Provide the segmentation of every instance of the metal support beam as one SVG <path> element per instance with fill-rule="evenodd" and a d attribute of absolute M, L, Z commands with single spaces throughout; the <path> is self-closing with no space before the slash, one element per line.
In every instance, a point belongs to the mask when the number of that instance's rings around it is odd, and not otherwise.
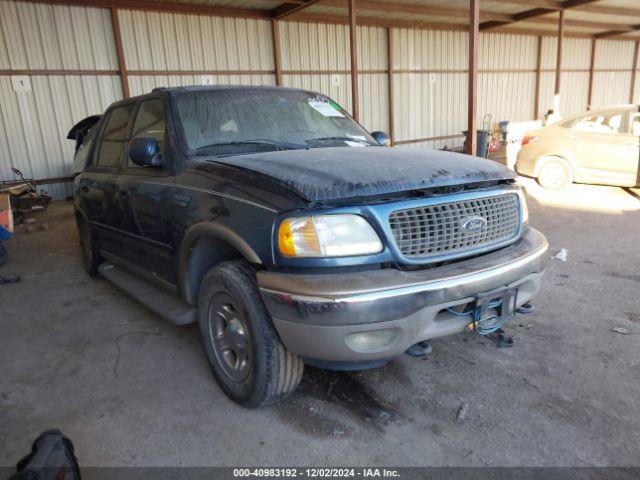
<path fill-rule="evenodd" d="M 593 88 L 593 82 L 595 61 L 596 43 L 597 39 L 593 37 L 592 42 L 590 60 L 588 89 L 587 110 L 590 110 L 592 106 Z"/>
<path fill-rule="evenodd" d="M 394 97 L 394 85 L 393 62 L 393 36 L 392 27 L 387 27 L 387 62 L 388 104 L 388 123 L 390 142 L 393 146 L 395 142 Z"/>
<path fill-rule="evenodd" d="M 281 61 L 280 50 L 280 44 L 279 27 L 277 19 L 271 19 L 272 42 L 273 44 L 274 66 L 275 78 L 277 87 L 282 85 Z"/>
<path fill-rule="evenodd" d="M 352 110 L 352 115 L 355 120 L 359 122 L 359 96 L 358 73 L 357 44 L 357 25 L 356 0 L 349 0 L 349 24 L 350 44 L 351 78 Z"/>
<path fill-rule="evenodd" d="M 556 6 L 550 5 L 542 6 L 527 10 L 514 14 L 512 20 L 506 22 L 504 21 L 488 21 L 481 24 L 480 30 L 487 30 L 492 29 L 517 22 L 527 21 L 553 12 L 559 8 L 561 12 L 565 9 L 578 7 L 599 1 L 600 0 L 565 0 Z"/>
<path fill-rule="evenodd" d="M 111 7 L 110 9 L 114 40 L 118 63 L 119 73 L 123 97 L 125 99 L 130 97 L 130 91 L 128 81 L 127 73 L 120 27 L 118 15 L 118 9 L 115 7 Z"/>
<path fill-rule="evenodd" d="M 477 151 L 477 76 L 478 54 L 479 26 L 479 13 L 480 0 L 470 0 L 469 25 L 469 39 L 468 58 L 469 62 L 468 77 L 468 120 L 466 152 L 471 155 L 476 155 Z"/>
<path fill-rule="evenodd" d="M 534 108 L 534 119 L 537 120 L 539 116 L 539 106 L 540 92 L 541 70 L 542 44 L 542 37 L 538 35 L 537 42 L 536 64 L 535 85 Z"/>
<path fill-rule="evenodd" d="M 559 17 L 558 28 L 557 47 L 556 64 L 555 77 L 554 96 L 553 105 L 554 113 L 558 114 L 560 110 L 560 96 L 561 86 L 562 64 L 562 57 L 564 29 L 564 10 L 559 10 Z"/>
<path fill-rule="evenodd" d="M 636 80 L 638 64 L 638 59 L 640 42 L 636 40 L 634 48 L 633 67 L 631 75 L 630 89 L 629 96 L 629 103 L 634 103 L 634 96 Z"/>
<path fill-rule="evenodd" d="M 307 0 L 300 3 L 284 3 L 273 9 L 270 13 L 271 18 L 281 19 L 294 13 L 301 11 L 306 8 L 316 3 L 321 0 Z"/>

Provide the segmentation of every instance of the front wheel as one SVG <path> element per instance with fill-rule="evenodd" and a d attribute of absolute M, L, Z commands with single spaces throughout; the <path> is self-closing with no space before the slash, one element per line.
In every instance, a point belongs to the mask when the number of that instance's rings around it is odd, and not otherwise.
<path fill-rule="evenodd" d="M 0 267 L 4 266 L 7 263 L 8 259 L 8 254 L 7 249 L 3 241 L 1 239 L 0 242 Z"/>
<path fill-rule="evenodd" d="M 573 177 L 571 169 L 567 162 L 558 158 L 553 158 L 546 161 L 541 168 L 536 181 L 544 188 L 554 190 L 560 190 L 572 183 Z"/>
<path fill-rule="evenodd" d="M 203 279 L 198 296 L 198 315 L 201 336 L 206 355 L 214 376 L 223 390 L 231 399 L 244 406 L 252 408 L 276 403 L 293 392 L 301 380 L 304 366 L 301 358 L 287 351 L 279 339 L 257 289 L 254 272 L 245 261 L 230 261 L 222 263 L 209 271 Z"/>

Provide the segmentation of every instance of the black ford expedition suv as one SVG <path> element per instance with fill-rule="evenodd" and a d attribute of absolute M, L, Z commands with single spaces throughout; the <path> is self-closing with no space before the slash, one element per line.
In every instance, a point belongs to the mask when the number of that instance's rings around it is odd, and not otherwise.
<path fill-rule="evenodd" d="M 174 324 L 198 322 L 206 355 L 218 383 L 231 398 L 247 407 L 273 403 L 296 389 L 306 364 L 335 369 L 361 369 L 380 365 L 422 341 L 473 329 L 482 334 L 494 332 L 537 294 L 545 266 L 546 237 L 529 226 L 526 202 L 511 173 L 492 161 L 441 151 L 386 148 L 387 138 L 382 132 L 368 133 L 332 100 L 316 92 L 272 87 L 222 87 L 157 89 L 150 94 L 117 102 L 103 114 L 81 121 L 68 135 L 77 141 L 75 193 L 75 212 L 88 273 L 100 274 Z"/>

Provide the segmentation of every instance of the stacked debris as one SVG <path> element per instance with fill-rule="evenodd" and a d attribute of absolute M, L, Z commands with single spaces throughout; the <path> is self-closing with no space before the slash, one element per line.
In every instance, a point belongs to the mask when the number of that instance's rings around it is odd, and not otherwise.
<path fill-rule="evenodd" d="M 29 222 L 36 214 L 44 212 L 48 207 L 52 197 L 46 192 L 42 190 L 38 193 L 34 180 L 25 179 L 21 171 L 16 168 L 12 168 L 13 172 L 21 179 L 17 180 L 0 181 L 0 196 L 7 196 L 10 200 L 11 210 L 13 214 L 13 221 L 16 225 Z"/>

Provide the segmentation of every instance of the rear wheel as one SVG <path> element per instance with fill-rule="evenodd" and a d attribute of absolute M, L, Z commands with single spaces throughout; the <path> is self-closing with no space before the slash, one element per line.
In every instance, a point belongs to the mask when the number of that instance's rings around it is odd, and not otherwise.
<path fill-rule="evenodd" d="M 78 224 L 83 261 L 86 272 L 92 277 L 98 277 L 98 268 L 103 261 L 98 252 L 98 248 L 94 233 L 87 221 L 81 220 Z"/>
<path fill-rule="evenodd" d="M 199 325 L 204 349 L 212 371 L 220 386 L 231 399 L 247 407 L 257 407 L 275 403 L 292 393 L 301 381 L 304 365 L 301 358 L 287 351 L 279 339 L 269 316 L 259 295 L 255 280 L 255 273 L 245 261 L 231 261 L 222 263 L 208 272 L 202 282 L 198 298 Z"/>
<path fill-rule="evenodd" d="M 572 183 L 573 179 L 571 168 L 565 160 L 558 158 L 549 158 L 551 159 L 545 160 L 538 174 L 537 181 L 541 186 L 547 189 L 558 190 L 562 189 Z"/>

